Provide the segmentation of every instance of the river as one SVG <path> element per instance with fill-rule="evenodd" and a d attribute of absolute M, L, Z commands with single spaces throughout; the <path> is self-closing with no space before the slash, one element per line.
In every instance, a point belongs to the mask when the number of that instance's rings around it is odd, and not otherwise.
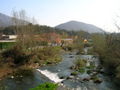
<path fill-rule="evenodd" d="M 2 80 L 0 80 L 0 90 L 29 90 L 29 88 L 32 88 L 36 86 L 45 82 L 49 82 L 60 83 L 61 86 L 67 89 L 58 89 L 61 90 L 93 90 L 118 90 L 114 84 L 112 82 L 109 77 L 103 74 L 98 74 L 98 78 L 99 76 L 102 80 L 102 82 L 98 84 L 97 84 L 90 80 L 91 81 L 83 81 L 83 79 L 89 77 L 89 74 L 85 73 L 80 73 L 76 76 L 71 76 L 71 73 L 75 70 L 70 69 L 70 67 L 74 65 L 74 64 L 77 59 L 75 58 L 83 58 L 90 61 L 94 61 L 96 66 L 99 65 L 99 58 L 97 57 L 93 57 L 93 55 L 76 55 L 76 52 L 67 52 L 61 55 L 63 59 L 61 62 L 55 65 L 46 66 L 39 68 L 35 70 L 34 69 L 32 74 L 31 72 L 31 75 L 25 77 L 21 75 L 22 76 L 15 77 L 9 76 Z M 68 78 L 69 76 L 69 80 Z"/>

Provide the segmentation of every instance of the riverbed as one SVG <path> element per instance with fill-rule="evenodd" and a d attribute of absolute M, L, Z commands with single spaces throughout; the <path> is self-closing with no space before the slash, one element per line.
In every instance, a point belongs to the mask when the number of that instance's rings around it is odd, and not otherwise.
<path fill-rule="evenodd" d="M 89 74 L 85 73 L 80 73 L 76 76 L 72 76 L 71 73 L 75 70 L 70 69 L 74 64 L 77 59 L 78 58 L 82 58 L 90 61 L 94 61 L 96 66 L 99 65 L 99 57 L 93 57 L 93 55 L 78 55 L 77 56 L 76 51 L 72 51 L 74 52 L 67 52 L 62 54 L 61 56 L 63 60 L 59 63 L 55 65 L 51 65 L 42 67 L 34 70 L 33 71 L 30 76 L 22 76 L 22 75 L 17 77 L 9 76 L 2 80 L 0 80 L 0 90 L 29 90 L 29 89 L 37 86 L 45 82 L 51 82 L 58 83 L 63 87 L 70 90 L 102 90 L 118 90 L 114 84 L 112 82 L 108 76 L 103 74 L 98 74 L 98 75 L 102 80 L 102 82 L 98 84 L 99 83 L 95 83 L 91 80 L 87 81 L 83 81 L 83 79 L 89 77 Z M 61 90 L 63 90 L 62 87 Z"/>

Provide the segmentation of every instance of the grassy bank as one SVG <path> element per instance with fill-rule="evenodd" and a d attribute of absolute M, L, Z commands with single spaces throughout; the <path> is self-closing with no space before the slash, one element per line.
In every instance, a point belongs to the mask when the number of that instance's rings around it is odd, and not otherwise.
<path fill-rule="evenodd" d="M 39 48 L 35 49 L 37 48 L 30 50 L 32 49 L 24 49 L 20 46 L 14 46 L 14 47 L 4 50 L 6 51 L 1 52 L 0 57 L 0 78 L 1 78 L 7 75 L 8 74 L 15 72 L 16 70 L 20 68 L 25 69 L 31 69 L 36 68 L 47 65 L 55 64 L 61 61 L 61 57 L 60 54 L 61 48 L 59 47 L 50 47 L 46 46 L 48 47 Z"/>

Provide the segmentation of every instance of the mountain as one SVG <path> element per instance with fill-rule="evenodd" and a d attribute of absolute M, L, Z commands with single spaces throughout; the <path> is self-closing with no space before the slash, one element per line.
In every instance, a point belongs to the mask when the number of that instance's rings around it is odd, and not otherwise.
<path fill-rule="evenodd" d="M 12 25 L 12 21 L 11 17 L 8 16 L 4 14 L 0 13 L 0 27 L 4 27 Z"/>
<path fill-rule="evenodd" d="M 12 21 L 12 17 L 8 16 L 4 14 L 0 13 L 0 27 L 5 27 L 13 25 Z M 22 23 L 27 24 L 31 23 L 28 21 L 22 20 L 20 19 L 16 19 L 19 21 L 19 25 L 22 25 Z"/>
<path fill-rule="evenodd" d="M 56 26 L 55 28 L 68 30 L 69 31 L 83 31 L 91 33 L 105 33 L 105 31 L 104 31 L 100 28 L 96 26 L 89 24 L 84 23 L 82 22 L 74 21 L 70 21 L 65 23 L 64 23 Z"/>

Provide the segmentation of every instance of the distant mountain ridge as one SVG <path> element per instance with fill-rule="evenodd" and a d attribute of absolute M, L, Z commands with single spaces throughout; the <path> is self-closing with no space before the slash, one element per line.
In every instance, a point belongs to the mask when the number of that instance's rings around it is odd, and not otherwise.
<path fill-rule="evenodd" d="M 71 30 L 76 31 L 83 31 L 91 33 L 105 33 L 105 31 L 98 27 L 90 24 L 83 23 L 83 22 L 74 21 L 71 21 L 64 23 L 56 26 L 55 28 L 68 30 L 69 31 L 73 31 Z M 0 13 L 0 27 L 5 27 L 13 25 L 12 21 L 12 17 L 8 16 L 4 14 Z M 30 23 L 26 21 L 26 24 Z"/>
<path fill-rule="evenodd" d="M 13 24 L 12 19 L 13 18 L 9 16 L 4 14 L 0 13 L 0 27 L 6 27 L 14 25 Z M 19 22 L 20 23 L 24 22 L 24 24 L 29 24 L 31 22 L 19 19 L 17 19 Z"/>
<path fill-rule="evenodd" d="M 83 31 L 91 33 L 105 33 L 105 31 L 100 28 L 96 26 L 91 24 L 87 24 L 82 22 L 76 21 L 70 21 L 56 26 L 55 27 L 55 28 L 68 30 L 69 31 Z"/>
<path fill-rule="evenodd" d="M 0 27 L 5 27 L 13 25 L 12 24 L 12 18 L 11 17 L 4 14 L 0 13 Z"/>

